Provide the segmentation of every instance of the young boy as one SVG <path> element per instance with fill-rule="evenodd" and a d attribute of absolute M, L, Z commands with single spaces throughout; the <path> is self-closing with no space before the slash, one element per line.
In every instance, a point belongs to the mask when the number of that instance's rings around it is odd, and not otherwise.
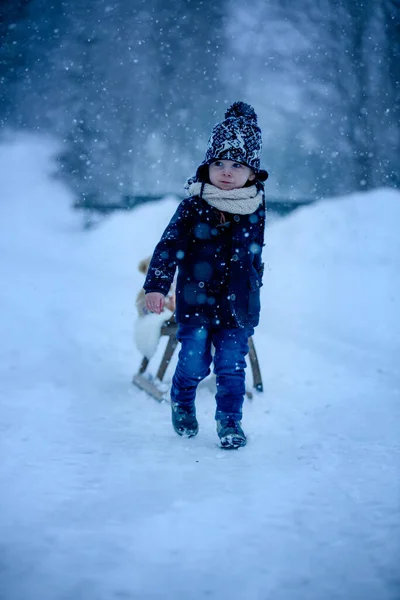
<path fill-rule="evenodd" d="M 158 314 L 161 312 L 177 266 L 176 303 L 177 339 L 182 343 L 171 389 L 172 423 L 177 434 L 190 437 L 198 433 L 195 405 L 197 384 L 210 373 L 211 355 L 211 343 L 215 346 L 214 364 L 217 386 L 215 415 L 221 446 L 225 448 L 237 448 L 246 444 L 246 437 L 241 427 L 242 411 L 245 389 L 245 357 L 248 352 L 248 340 L 259 321 L 260 303 L 260 288 L 262 284 L 263 266 L 261 255 L 263 245 L 265 218 L 264 182 L 268 176 L 267 171 L 260 169 L 261 131 L 253 108 L 242 102 L 236 102 L 227 110 L 224 121 L 213 128 L 208 144 L 205 159 L 198 168 L 195 177 L 187 181 L 188 198 L 182 201 L 155 249 L 144 285 L 146 305 L 149 310 Z"/>

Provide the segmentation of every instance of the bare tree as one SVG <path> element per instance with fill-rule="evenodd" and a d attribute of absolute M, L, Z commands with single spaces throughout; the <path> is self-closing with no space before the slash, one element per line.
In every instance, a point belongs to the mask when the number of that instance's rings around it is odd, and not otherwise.
<path fill-rule="evenodd" d="M 383 72 L 381 93 L 383 108 L 381 112 L 381 118 L 378 124 L 381 132 L 385 137 L 386 143 L 380 147 L 380 161 L 385 177 L 384 183 L 400 188 L 400 170 L 399 166 L 400 144 L 400 0 L 383 0 L 381 4 L 383 37 L 384 41 L 383 45 L 381 67 Z"/>
<path fill-rule="evenodd" d="M 256 3 L 250 14 L 238 1 L 233 4 L 228 33 L 233 56 L 228 59 L 228 65 L 239 65 L 237 73 L 251 73 L 250 77 L 237 76 L 228 85 L 259 105 L 267 140 L 272 139 L 271 170 L 279 172 L 280 190 L 288 194 L 321 196 L 342 193 L 357 189 L 367 189 L 395 181 L 393 162 L 398 151 L 398 119 L 393 118 L 398 109 L 398 52 L 393 50 L 396 28 L 394 14 L 399 5 L 398 0 L 385 0 L 378 2 L 371 0 L 343 0 L 334 3 L 330 0 L 318 0 L 295 3 L 285 0 Z"/>
<path fill-rule="evenodd" d="M 0 121 L 2 125 L 11 125 L 10 119 L 13 117 L 13 109 L 15 105 L 18 82 L 24 75 L 28 69 L 29 63 L 29 48 L 26 43 L 27 32 L 28 28 L 28 11 L 31 0 L 19 0 L 12 3 L 0 2 Z"/>
<path fill-rule="evenodd" d="M 0 50 L 0 74 L 3 83 L 0 104 L 0 117 L 19 126 L 55 134 L 64 145 L 60 157 L 61 172 L 78 195 L 95 194 L 103 204 L 133 193 L 162 193 L 182 190 L 182 184 L 202 158 L 211 125 L 222 116 L 228 103 L 241 99 L 255 105 L 264 133 L 264 161 L 270 169 L 273 193 L 289 196 L 323 196 L 399 182 L 398 168 L 400 107 L 399 0 L 301 0 L 256 0 L 250 8 L 238 0 L 207 3 L 190 0 L 121 0 L 117 4 L 103 0 L 87 3 L 76 0 L 20 0 L 0 7 L 2 43 Z"/>

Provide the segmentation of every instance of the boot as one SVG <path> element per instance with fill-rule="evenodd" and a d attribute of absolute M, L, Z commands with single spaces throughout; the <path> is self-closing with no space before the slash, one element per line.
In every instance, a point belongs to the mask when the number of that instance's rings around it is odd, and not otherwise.
<path fill-rule="evenodd" d="M 199 427 L 196 417 L 195 404 L 186 406 L 173 401 L 171 401 L 172 415 L 172 423 L 175 431 L 179 436 L 192 437 L 197 435 Z"/>
<path fill-rule="evenodd" d="M 217 420 L 217 432 L 221 442 L 221 447 L 228 449 L 234 449 L 245 446 L 247 442 L 246 437 L 241 427 L 241 422 L 233 419 L 228 419 L 224 420 Z"/>

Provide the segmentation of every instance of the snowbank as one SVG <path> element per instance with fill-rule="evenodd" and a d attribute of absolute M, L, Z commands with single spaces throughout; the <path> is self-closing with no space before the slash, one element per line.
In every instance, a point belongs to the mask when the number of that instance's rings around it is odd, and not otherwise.
<path fill-rule="evenodd" d="M 158 404 L 130 385 L 131 376 L 141 360 L 132 343 L 135 295 L 143 280 L 136 267 L 139 260 L 150 253 L 177 204 L 172 197 L 111 218 L 94 230 L 84 233 L 67 189 L 52 177 L 52 157 L 58 149 L 52 141 L 27 137 L 4 142 L 0 147 L 0 268 L 2 283 L 0 290 L 0 413 L 2 436 L 0 535 L 2 548 L 1 590 L 7 600 L 80 598 L 99 600 L 121 597 L 146 599 L 177 598 L 306 600 L 397 600 L 399 541 L 399 308 L 399 238 L 400 194 L 387 189 L 322 202 L 302 209 L 268 227 L 262 321 L 255 338 L 264 379 L 265 393 L 246 403 L 244 423 L 250 444 L 241 451 L 228 453 L 218 449 L 213 419 L 214 405 L 212 381 L 198 389 L 199 436 L 183 441 L 172 432 L 168 404 Z"/>

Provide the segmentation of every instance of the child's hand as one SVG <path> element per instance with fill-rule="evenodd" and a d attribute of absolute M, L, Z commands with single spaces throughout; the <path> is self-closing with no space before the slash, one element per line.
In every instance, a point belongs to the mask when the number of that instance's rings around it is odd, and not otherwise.
<path fill-rule="evenodd" d="M 150 292 L 145 295 L 146 308 L 153 313 L 160 314 L 164 308 L 165 300 L 164 295 L 158 292 Z"/>

